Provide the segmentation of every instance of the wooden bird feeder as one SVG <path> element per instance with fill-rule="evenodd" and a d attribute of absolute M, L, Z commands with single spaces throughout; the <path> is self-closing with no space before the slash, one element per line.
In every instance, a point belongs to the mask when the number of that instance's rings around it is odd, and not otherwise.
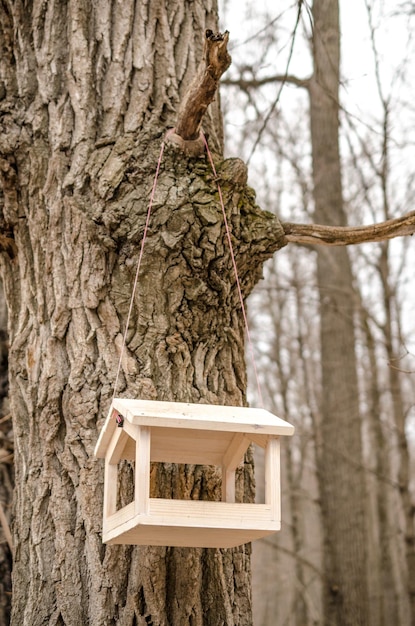
<path fill-rule="evenodd" d="M 293 434 L 294 426 L 263 409 L 154 401 L 114 399 L 96 446 L 95 456 L 105 459 L 103 543 L 225 548 L 233 547 L 268 535 L 280 530 L 280 436 Z M 179 500 L 150 497 L 150 462 L 186 463 L 220 466 L 222 470 L 222 501 Z M 251 442 L 265 448 L 265 504 L 235 502 L 235 472 Z M 134 461 L 134 501 L 117 510 L 118 463 L 123 460 Z"/>

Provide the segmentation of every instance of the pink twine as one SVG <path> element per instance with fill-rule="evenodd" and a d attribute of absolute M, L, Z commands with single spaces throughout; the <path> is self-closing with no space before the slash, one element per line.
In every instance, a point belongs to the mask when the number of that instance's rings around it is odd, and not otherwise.
<path fill-rule="evenodd" d="M 166 134 L 162 142 L 158 161 L 150 197 L 148 209 L 140 251 L 135 277 L 132 294 L 127 317 L 126 326 L 121 349 L 120 357 L 117 370 L 112 401 L 115 398 L 118 381 L 126 342 L 126 338 L 129 326 L 135 294 L 137 289 L 138 279 L 144 248 L 145 241 L 147 236 L 153 202 L 157 185 L 157 182 L 162 160 L 162 157 L 164 152 L 165 142 L 169 135 L 173 133 L 175 129 L 170 129 Z"/>
<path fill-rule="evenodd" d="M 256 380 L 258 393 L 261 406 L 262 408 L 264 406 L 262 393 L 256 364 L 254 351 L 248 324 L 248 321 L 244 304 L 235 258 L 230 233 L 223 200 L 221 188 L 219 184 L 215 167 L 211 153 L 206 139 L 202 131 L 201 134 L 216 181 L 225 227 L 228 242 L 238 291 L 247 337 L 250 350 L 253 367 Z"/>

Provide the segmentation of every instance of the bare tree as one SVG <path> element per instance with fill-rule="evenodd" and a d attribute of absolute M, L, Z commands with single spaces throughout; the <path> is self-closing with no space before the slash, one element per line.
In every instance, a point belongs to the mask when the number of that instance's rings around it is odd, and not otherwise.
<path fill-rule="evenodd" d="M 369 623 L 369 602 L 366 564 L 367 560 L 366 541 L 366 489 L 363 469 L 362 426 L 358 397 L 357 368 L 355 350 L 353 280 L 348 254 L 345 249 L 317 249 L 317 279 L 320 298 L 322 383 L 321 414 L 321 445 L 317 457 L 324 523 L 325 567 L 328 583 L 325 587 L 325 619 L 327 623 L 362 626 Z M 314 31 L 313 44 L 314 73 L 310 85 L 310 110 L 315 212 L 316 220 L 328 223 L 345 224 L 339 148 L 339 108 L 338 101 L 340 54 L 339 9 L 337 0 L 315 0 L 313 4 Z"/>
<path fill-rule="evenodd" d="M 14 589 L 12 624 L 185 624 L 251 624 L 250 547 L 227 551 L 101 546 L 102 466 L 92 457 L 96 436 L 111 400 L 150 190 L 162 138 L 176 120 L 178 108 L 201 60 L 205 29 L 216 29 L 216 8 L 182 3 L 131 3 L 118 13 L 110 2 L 87 8 L 82 1 L 24 7 L 20 1 L 1 5 L 1 39 L 5 47 L 0 61 L 3 86 L 0 156 L 3 191 L 1 216 L 3 238 L 1 263 L 9 312 L 10 348 L 10 396 L 16 446 L 16 476 L 14 542 Z M 243 326 L 211 168 L 204 158 L 186 157 L 182 150 L 171 144 L 166 147 L 140 279 L 140 293 L 134 305 L 118 393 L 138 397 L 228 404 L 245 403 Z M 245 185 L 245 170 L 237 161 L 218 163 L 245 296 L 256 282 L 263 260 L 284 243 L 284 233 L 277 220 L 260 212 Z M 159 490 L 191 498 L 214 497 L 219 477 L 194 468 L 165 466 L 158 479 Z M 216 104 L 203 124 L 212 149 L 220 150 L 221 125 Z M 245 496 L 252 497 L 252 464 L 246 463 Z"/>

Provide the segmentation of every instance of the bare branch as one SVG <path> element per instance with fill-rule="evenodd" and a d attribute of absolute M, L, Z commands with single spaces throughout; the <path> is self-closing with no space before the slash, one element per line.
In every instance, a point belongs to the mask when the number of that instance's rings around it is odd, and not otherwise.
<path fill-rule="evenodd" d="M 236 86 L 247 92 L 250 89 L 255 89 L 271 83 L 289 83 L 301 88 L 309 88 L 310 79 L 302 79 L 290 74 L 279 74 L 271 76 L 256 79 L 258 78 L 245 79 L 242 77 L 235 79 L 228 78 L 221 81 L 221 85 Z"/>
<path fill-rule="evenodd" d="M 404 216 L 368 226 L 344 227 L 313 224 L 307 224 L 283 223 L 282 226 L 285 233 L 287 242 L 303 244 L 335 246 L 353 245 L 368 242 L 378 242 L 397 237 L 412 235 L 415 233 L 415 210 Z"/>
<path fill-rule="evenodd" d="M 254 143 L 247 161 L 248 165 L 256 149 L 260 142 L 263 133 L 266 128 L 271 117 L 279 101 L 285 82 L 284 80 L 280 85 L 276 98 L 272 104 L 267 114 L 266 115 L 262 125 L 259 130 L 258 135 Z M 291 41 L 285 74 L 288 76 L 289 72 L 289 69 L 294 49 L 294 45 L 296 37 L 297 29 L 300 21 L 302 8 L 302 0 L 300 0 L 298 3 L 297 15 L 295 24 L 291 39 Z"/>
<path fill-rule="evenodd" d="M 215 34 L 210 30 L 206 30 L 204 52 L 202 62 L 181 106 L 174 134 L 185 141 L 198 141 L 201 123 L 203 117 L 209 104 L 213 101 L 222 75 L 231 63 L 231 58 L 227 50 L 227 46 L 229 38 L 229 32 Z"/>

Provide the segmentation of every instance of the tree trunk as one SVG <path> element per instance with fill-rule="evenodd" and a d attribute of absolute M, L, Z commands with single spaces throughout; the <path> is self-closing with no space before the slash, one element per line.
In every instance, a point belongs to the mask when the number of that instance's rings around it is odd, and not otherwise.
<path fill-rule="evenodd" d="M 10 392 L 16 448 L 14 597 L 12 619 L 13 626 L 146 625 L 251 625 L 250 547 L 216 550 L 101 545 L 103 465 L 93 457 L 94 445 L 111 400 L 149 198 L 163 134 L 174 124 L 177 109 L 201 56 L 205 28 L 216 29 L 216 3 L 168 2 L 126 2 L 120 10 L 103 0 L 93 6 L 80 0 L 60 3 L 1 1 L 2 78 L 0 161 L 4 195 L 0 200 L 0 223 L 17 247 L 17 256 L 0 255 L 9 312 L 10 352 Z M 165 151 L 116 395 L 164 400 L 239 405 L 246 403 L 243 323 L 213 175 L 205 157 L 187 158 L 172 144 Z M 218 160 L 218 170 L 245 298 L 260 275 L 263 261 L 285 242 L 278 219 L 257 209 L 242 162 Z M 207 498 L 215 494 L 218 481 L 215 471 L 198 467 L 165 465 L 160 471 L 157 491 L 178 497 Z M 221 127 L 217 102 L 203 123 L 212 147 L 221 150 Z M 253 466 L 248 456 L 238 490 L 248 499 L 253 497 Z"/>
<path fill-rule="evenodd" d="M 398 518 L 395 489 L 391 489 L 393 472 L 391 471 L 390 454 L 384 432 L 384 426 L 380 418 L 382 414 L 381 401 L 381 386 L 376 355 L 376 342 L 371 329 L 368 313 L 359 297 L 360 305 L 359 309 L 361 326 L 367 353 L 367 365 L 365 373 L 367 392 L 367 416 L 370 441 L 370 450 L 367 463 L 371 472 L 370 480 L 372 484 L 373 511 L 370 522 L 371 534 L 368 551 L 368 561 L 372 572 L 370 581 L 371 593 L 371 616 L 374 622 L 380 626 L 386 626 L 392 623 L 405 624 L 404 612 L 405 604 L 399 597 L 398 587 L 400 567 L 397 561 L 395 548 L 397 518 Z"/>
<path fill-rule="evenodd" d="M 8 400 L 8 379 L 7 375 L 8 365 L 7 311 L 1 281 L 0 282 L 0 626 L 7 626 L 10 622 L 11 594 L 11 579 L 12 561 L 10 541 L 10 524 L 12 504 L 13 484 L 13 442 L 12 431 Z"/>
<path fill-rule="evenodd" d="M 390 392 L 392 415 L 396 430 L 398 457 L 398 471 L 397 476 L 404 520 L 403 522 L 407 573 L 407 583 L 410 619 L 411 626 L 415 626 L 415 510 L 411 494 L 410 475 L 410 455 L 406 431 L 406 418 L 407 412 L 401 386 L 401 374 L 399 364 L 399 350 L 401 346 L 401 336 L 399 319 L 394 319 L 393 306 L 396 295 L 395 288 L 391 285 L 390 256 L 389 243 L 385 242 L 382 247 L 379 262 L 379 275 L 382 287 L 383 302 L 385 315 L 385 320 L 382 327 L 384 338 L 385 349 L 388 361 L 389 394 Z M 395 336 L 399 336 L 399 342 L 395 342 Z M 394 324 L 397 328 L 394 335 Z"/>
<path fill-rule="evenodd" d="M 366 499 L 361 438 L 361 418 L 359 412 L 355 351 L 353 285 L 350 263 L 346 249 L 317 249 L 317 267 L 321 312 L 322 397 L 321 406 L 321 447 L 317 456 L 323 514 L 325 539 L 325 566 L 328 582 L 325 589 L 325 623 L 332 625 L 367 626 L 369 622 L 366 564 Z M 339 61 L 340 57 L 339 34 L 339 9 L 337 0 L 315 0 L 313 6 L 314 28 L 314 74 L 310 82 L 311 131 L 314 185 L 315 221 L 330 224 L 345 225 L 346 221 L 343 206 L 338 133 L 339 128 L 338 111 Z"/>

